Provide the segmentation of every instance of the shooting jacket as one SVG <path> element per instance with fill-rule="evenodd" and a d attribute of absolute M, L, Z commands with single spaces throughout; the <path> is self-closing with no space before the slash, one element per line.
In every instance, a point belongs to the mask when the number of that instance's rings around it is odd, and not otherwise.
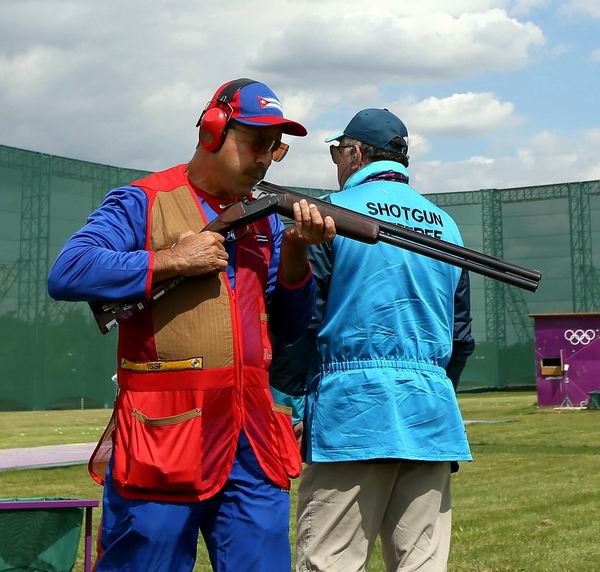
<path fill-rule="evenodd" d="M 311 263 L 318 287 L 316 312 L 311 330 L 299 343 L 275 349 L 271 383 L 284 393 L 305 395 L 280 399 L 293 405 L 305 422 L 304 435 L 307 462 L 349 461 L 376 459 L 404 459 L 430 461 L 450 461 L 471 460 L 471 455 L 450 375 L 457 379 L 466 358 L 473 350 L 469 316 L 467 275 L 458 268 L 388 244 L 367 245 L 338 235 L 332 242 L 311 249 Z M 452 217 L 408 186 L 408 171 L 397 162 L 377 161 L 364 167 L 349 178 L 342 191 L 328 196 L 332 203 L 388 222 L 405 226 L 427 235 L 462 245 L 460 233 Z M 456 309 L 463 307 L 467 311 L 457 324 Z M 303 373 L 306 386 L 299 389 L 298 372 Z M 465 349 L 460 351 L 452 340 L 458 336 Z M 452 355 L 456 364 L 448 369 Z"/>
<path fill-rule="evenodd" d="M 164 299 L 123 322 L 119 328 L 118 355 L 118 395 L 112 420 L 90 463 L 90 471 L 95 480 L 102 481 L 102 464 L 106 462 L 111 443 L 113 463 L 112 477 L 119 493 L 126 498 L 177 501 L 195 501 L 211 497 L 225 484 L 233 463 L 240 430 L 244 431 L 261 466 L 268 478 L 283 488 L 289 488 L 289 479 L 300 475 L 301 461 L 291 423 L 291 409 L 273 403 L 268 382 L 268 369 L 271 359 L 265 292 L 268 284 L 273 253 L 272 220 L 264 219 L 251 224 L 232 245 L 236 265 L 232 272 L 190 278 L 165 295 Z M 154 251 L 170 247 L 185 230 L 200 231 L 214 214 L 206 203 L 198 198 L 188 182 L 184 164 L 137 181 L 131 186 L 144 192 L 146 203 L 146 248 L 150 268 L 145 291 L 150 291 Z"/>

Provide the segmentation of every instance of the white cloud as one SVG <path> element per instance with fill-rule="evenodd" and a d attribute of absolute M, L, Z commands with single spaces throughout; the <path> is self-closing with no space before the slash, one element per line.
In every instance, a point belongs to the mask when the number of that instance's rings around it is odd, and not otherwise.
<path fill-rule="evenodd" d="M 290 69 L 294 69 L 299 80 L 305 82 L 307 78 L 322 84 L 338 83 L 342 76 L 345 84 L 385 81 L 425 81 L 454 80 L 493 71 L 523 68 L 530 60 L 532 51 L 546 42 L 542 30 L 532 22 L 523 22 L 511 17 L 501 8 L 455 14 L 446 9 L 432 10 L 427 5 L 411 5 L 411 10 L 406 10 L 406 1 L 386 2 L 380 11 L 365 10 L 363 1 L 347 0 L 344 12 L 337 5 L 326 2 L 320 5 L 320 9 L 292 15 L 278 33 L 266 35 L 263 45 L 248 62 L 257 69 L 267 73 L 288 76 Z"/>
<path fill-rule="evenodd" d="M 63 82 L 69 82 L 72 75 L 80 72 L 84 59 L 80 54 L 52 46 L 47 47 L 33 46 L 26 50 L 16 53 L 12 57 L 0 53 L 0 78 L 4 78 L 4 82 L 0 80 L 5 97 L 16 103 L 21 102 L 22 98 L 31 99 L 43 98 L 49 89 L 59 89 Z"/>
<path fill-rule="evenodd" d="M 424 136 L 419 133 L 411 132 L 410 135 L 410 158 L 413 160 L 428 154 L 431 150 L 431 144 Z"/>
<path fill-rule="evenodd" d="M 537 133 L 520 147 L 516 147 L 509 153 L 495 157 L 479 155 L 456 161 L 424 160 L 420 159 L 418 136 L 411 135 L 411 163 L 409 169 L 413 186 L 421 193 L 434 193 L 497 188 L 520 187 L 566 182 L 600 179 L 600 129 L 590 129 L 568 139 L 557 133 L 546 131 Z M 269 179 L 283 184 L 333 189 L 337 187 L 336 171 L 327 151 L 327 146 L 321 143 L 327 132 L 320 132 L 313 137 L 295 144 L 290 155 L 290 164 L 275 166 L 269 173 Z"/>
<path fill-rule="evenodd" d="M 485 0 L 425 0 L 416 6 L 409 0 L 380 0 L 377 11 L 360 0 L 346 0 L 341 12 L 337 0 L 283 0 L 263 10 L 255 0 L 199 3 L 172 0 L 158 3 L 81 0 L 3 0 L 0 29 L 0 130 L 5 144 L 105 163 L 152 169 L 161 168 L 190 156 L 196 139 L 195 122 L 206 102 L 219 85 L 230 78 L 249 76 L 267 81 L 281 97 L 288 114 L 313 126 L 348 122 L 342 111 L 373 105 L 383 106 L 380 84 L 401 94 L 408 80 L 428 81 L 460 78 L 526 66 L 534 50 L 545 42 L 543 33 L 537 25 L 508 16 L 505 10 L 512 2 Z M 248 26 L 260 13 L 260 26 Z"/>
<path fill-rule="evenodd" d="M 462 137 L 485 133 L 498 129 L 507 129 L 517 124 L 519 119 L 514 116 L 514 107 L 512 103 L 498 100 L 494 94 L 490 92 L 477 93 L 469 92 L 467 93 L 456 93 L 444 98 L 430 97 L 418 102 L 398 102 L 397 106 L 400 116 L 406 118 L 412 128 L 425 133 L 436 133 Z"/>
<path fill-rule="evenodd" d="M 409 169 L 413 186 L 422 193 L 465 191 L 489 188 L 506 188 L 600 179 L 600 128 L 587 130 L 570 138 L 554 132 L 544 131 L 534 135 L 521 146 L 504 155 L 496 156 L 473 156 L 463 160 L 452 161 L 422 160 L 419 145 L 429 145 L 426 140 L 419 141 L 419 136 L 411 135 L 411 163 Z M 305 140 L 294 143 L 285 172 L 280 166 L 274 166 L 269 173 L 269 180 L 283 184 L 329 189 L 337 188 L 336 169 L 329 157 L 327 146 L 322 141 L 329 132 L 319 132 Z"/>
<path fill-rule="evenodd" d="M 516 0 L 509 3 L 508 10 L 510 14 L 515 15 L 524 15 L 529 13 L 533 10 L 547 5 L 548 0 Z"/>
<path fill-rule="evenodd" d="M 255 0 L 202 3 L 176 0 L 166 2 L 71 0 L 3 0 L 0 27 L 0 128 L 3 144 L 111 164 L 156 170 L 190 158 L 198 136 L 194 125 L 206 101 L 220 84 L 231 78 L 249 76 L 268 82 L 282 100 L 287 115 L 306 123 L 312 133 L 305 140 L 289 140 L 293 145 L 284 163 L 273 166 L 268 178 L 285 184 L 332 188 L 338 183 L 323 137 L 346 124 L 356 110 L 367 106 L 388 107 L 407 120 L 411 137 L 411 166 L 418 189 L 426 192 L 524 184 L 543 179 L 598 176 L 598 142 L 589 131 L 589 150 L 574 142 L 566 155 L 551 135 L 542 135 L 507 157 L 475 157 L 458 162 L 421 161 L 433 151 L 432 135 L 492 137 L 499 129 L 513 127 L 518 120 L 512 102 L 470 85 L 448 97 L 409 98 L 416 81 L 426 85 L 498 74 L 529 65 L 546 41 L 541 27 L 521 16 L 547 3 L 543 0 L 381 0 L 372 6 L 360 0 L 345 0 L 341 11 L 339 0 L 282 0 L 265 8 Z M 596 2 L 572 1 L 569 6 L 594 16 Z"/>
<path fill-rule="evenodd" d="M 591 54 L 591 58 L 595 61 L 600 61 L 600 49 L 596 49 L 598 50 L 594 50 Z"/>
<path fill-rule="evenodd" d="M 577 138 L 567 139 L 563 136 L 553 132 L 541 132 L 532 137 L 524 146 L 516 149 L 511 154 L 497 157 L 472 157 L 466 160 L 449 162 L 429 161 L 413 164 L 411 169 L 414 187 L 424 193 L 473 190 L 477 189 L 517 187 L 572 181 L 600 179 L 600 156 L 597 151 L 600 145 L 600 129 L 589 129 Z"/>

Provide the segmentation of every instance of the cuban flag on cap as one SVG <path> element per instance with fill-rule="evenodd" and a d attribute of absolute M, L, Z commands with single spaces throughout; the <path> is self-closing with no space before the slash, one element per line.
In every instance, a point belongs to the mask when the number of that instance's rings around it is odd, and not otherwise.
<path fill-rule="evenodd" d="M 244 124 L 259 126 L 271 126 L 276 125 L 282 128 L 283 133 L 299 136 L 305 136 L 308 131 L 300 124 L 284 117 L 282 106 L 278 98 L 268 86 L 260 82 L 255 82 L 242 87 L 233 98 L 230 104 L 233 111 L 231 118 Z"/>
<path fill-rule="evenodd" d="M 283 116 L 283 111 L 280 101 L 275 97 L 266 97 L 258 96 L 258 102 L 261 108 L 262 109 L 269 108 L 273 108 L 279 110 Z"/>

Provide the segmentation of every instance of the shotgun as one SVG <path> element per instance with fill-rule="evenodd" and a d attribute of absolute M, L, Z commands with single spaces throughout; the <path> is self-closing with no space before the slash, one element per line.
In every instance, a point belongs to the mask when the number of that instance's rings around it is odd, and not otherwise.
<path fill-rule="evenodd" d="M 226 235 L 230 231 L 276 212 L 293 220 L 293 204 L 303 199 L 316 205 L 323 217 L 330 216 L 335 220 L 336 234 L 369 244 L 383 242 L 421 254 L 532 292 L 536 291 L 542 276 L 541 272 L 533 270 L 436 238 L 335 205 L 330 202 L 308 196 L 285 187 L 262 181 L 256 185 L 253 194 L 254 200 L 244 200 L 234 203 L 203 229 Z M 91 302 L 90 306 L 101 333 L 106 334 L 120 322 L 149 306 L 184 280 L 185 276 L 179 276 L 159 284 L 152 290 L 149 298 L 131 301 Z"/>

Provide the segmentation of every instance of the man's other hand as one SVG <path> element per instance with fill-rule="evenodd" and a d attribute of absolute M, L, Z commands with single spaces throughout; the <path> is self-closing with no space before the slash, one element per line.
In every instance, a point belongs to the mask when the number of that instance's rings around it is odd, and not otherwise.
<path fill-rule="evenodd" d="M 303 422 L 301 421 L 293 426 L 293 429 L 297 442 L 299 448 L 302 449 L 303 427 Z"/>
<path fill-rule="evenodd" d="M 295 242 L 302 243 L 305 245 L 318 244 L 331 240 L 335 237 L 336 233 L 334 220 L 329 216 L 323 217 L 315 204 L 309 204 L 305 199 L 293 204 L 294 214 L 294 226 L 286 231 L 286 238 Z"/>

